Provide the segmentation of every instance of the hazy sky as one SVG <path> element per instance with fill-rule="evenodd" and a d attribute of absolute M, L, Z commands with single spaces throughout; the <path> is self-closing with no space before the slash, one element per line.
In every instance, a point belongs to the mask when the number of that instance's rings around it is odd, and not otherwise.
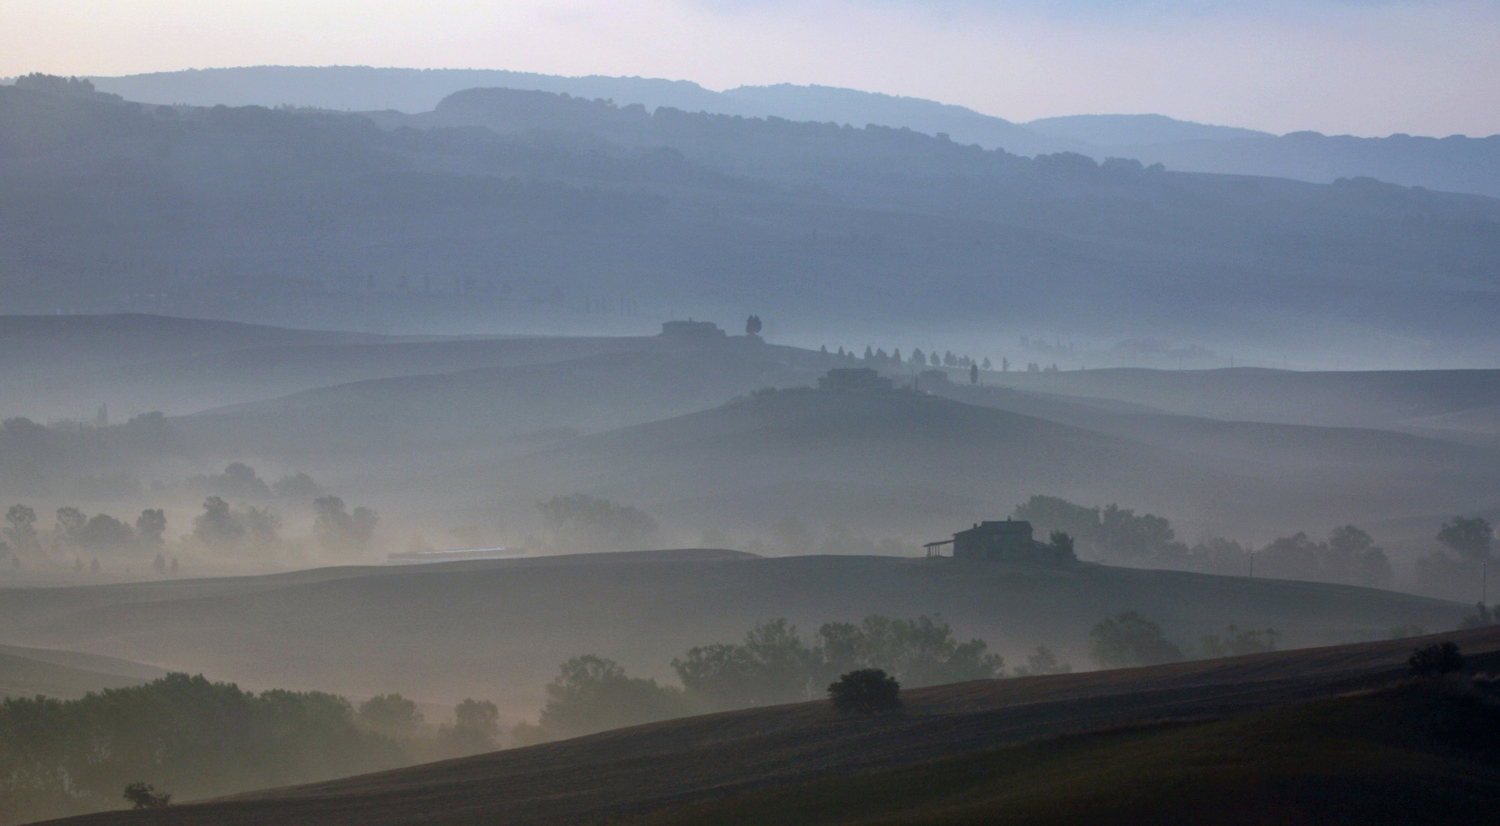
<path fill-rule="evenodd" d="M 1368 135 L 1393 133 L 1489 135 L 1500 131 L 1500 0 L 1270 0 L 1266 2 L 1139 0 L 543 0 L 5 0 L 0 3 L 0 76 L 34 71 L 102 75 L 201 67 L 271 64 L 492 68 L 564 74 L 640 75 L 694 80 L 711 88 L 783 82 L 826 84 L 939 99 L 1015 120 L 1075 113 L 1156 112 L 1189 119 L 1283 132 L 1301 129 Z"/>

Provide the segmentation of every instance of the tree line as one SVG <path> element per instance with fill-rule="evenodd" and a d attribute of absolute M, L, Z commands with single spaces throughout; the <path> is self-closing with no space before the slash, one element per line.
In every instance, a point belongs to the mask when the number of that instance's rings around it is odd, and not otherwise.
<path fill-rule="evenodd" d="M 454 723 L 426 727 L 415 703 L 395 694 L 375 696 L 356 706 L 343 697 L 327 693 L 272 690 L 256 693 L 188 674 L 172 674 L 144 685 L 93 692 L 80 699 L 12 698 L 0 701 L 0 826 L 119 807 L 123 788 L 136 787 L 138 805 L 150 795 L 191 799 L 253 789 L 310 782 L 492 750 L 499 732 L 496 709 L 489 701 L 464 700 L 454 708 Z"/>
<path fill-rule="evenodd" d="M 1017 507 L 1012 516 L 1028 521 L 1045 530 L 1063 530 L 1074 538 L 1077 550 L 1085 556 L 1112 562 L 1222 574 L 1335 582 L 1388 589 L 1394 577 L 1390 559 L 1369 533 L 1354 525 L 1338 526 L 1324 539 L 1315 539 L 1302 532 L 1273 540 L 1259 549 L 1222 537 L 1207 537 L 1190 545 L 1179 540 L 1168 518 L 1114 505 L 1086 507 L 1056 496 L 1035 495 Z"/>
<path fill-rule="evenodd" d="M 372 544 L 380 517 L 373 509 L 359 505 L 350 510 L 342 498 L 327 493 L 304 473 L 286 476 L 269 486 L 251 468 L 241 463 L 231 463 L 222 474 L 189 478 L 189 486 L 214 491 L 203 500 L 201 512 L 193 518 L 191 533 L 184 538 L 202 550 L 225 553 L 257 553 L 281 546 L 282 517 L 271 505 L 231 504 L 227 497 L 255 500 L 275 497 L 308 502 L 314 514 L 313 535 L 320 546 L 329 552 L 350 553 L 363 551 Z M 132 521 L 104 513 L 89 515 L 76 506 L 62 506 L 54 512 L 51 528 L 43 526 L 35 508 L 21 502 L 6 509 L 0 531 L 0 559 L 20 568 L 23 558 L 75 555 L 74 569 L 83 570 L 83 556 L 92 555 L 91 570 L 100 570 L 100 558 L 123 554 L 157 554 L 153 566 L 159 574 L 176 573 L 177 556 L 166 556 L 168 519 L 164 508 L 146 508 Z"/>
<path fill-rule="evenodd" d="M 880 669 L 908 688 L 1005 676 L 1004 660 L 981 639 L 958 640 L 949 624 L 928 616 L 902 619 L 872 614 L 859 623 L 825 622 L 810 638 L 806 639 L 785 618 L 756 624 L 739 642 L 695 646 L 670 663 L 681 685 L 664 685 L 651 678 L 631 677 L 617 662 L 595 655 L 576 656 L 563 664 L 557 677 L 546 686 L 546 699 L 535 724 L 521 723 L 512 735 L 517 745 L 559 739 L 620 727 L 709 712 L 806 701 L 821 695 L 831 682 L 843 674 L 863 669 Z M 1041 647 L 1017 673 L 1058 673 L 1072 669 Z"/>

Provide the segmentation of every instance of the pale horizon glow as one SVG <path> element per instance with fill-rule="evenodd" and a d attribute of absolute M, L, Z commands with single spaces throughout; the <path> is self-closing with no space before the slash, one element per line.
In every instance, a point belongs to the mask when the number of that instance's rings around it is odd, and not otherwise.
<path fill-rule="evenodd" d="M 0 10 L 0 77 L 32 72 L 92 76 L 253 65 L 364 65 L 396 67 L 505 69 L 550 74 L 640 76 L 690 80 L 712 89 L 780 83 L 817 84 L 933 99 L 1016 121 L 1069 114 L 1146 113 L 1282 133 L 1304 129 L 1337 134 L 1500 134 L 1500 61 L 1500 5 L 1492 0 L 1312 0 L 1239 7 L 1211 2 L 1167 10 L 1146 1 L 1105 6 L 1096 0 L 939 0 L 930 4 L 890 0 L 647 0 L 627 5 L 596 0 L 376 0 L 358 4 L 341 0 L 216 0 L 10 0 Z"/>

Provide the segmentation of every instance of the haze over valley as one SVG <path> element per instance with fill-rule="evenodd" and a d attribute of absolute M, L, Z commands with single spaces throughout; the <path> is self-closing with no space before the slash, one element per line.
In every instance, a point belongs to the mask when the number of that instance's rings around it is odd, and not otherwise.
<path fill-rule="evenodd" d="M 1327 109 L 1359 136 L 1283 129 L 1348 78 L 1236 91 L 1243 114 L 1218 125 L 1173 112 L 1225 112 L 1116 53 L 1133 101 L 1160 101 L 1162 115 L 1059 110 L 1083 99 L 1066 66 L 1027 82 L 1057 95 L 1043 108 L 1007 74 L 968 70 L 968 91 L 925 68 L 897 84 L 847 54 L 812 73 L 790 43 L 736 63 L 772 17 L 823 11 L 656 7 L 699 22 L 642 40 L 688 68 L 661 80 L 612 50 L 629 30 L 613 12 L 542 4 L 523 29 L 557 55 L 493 69 L 304 65 L 292 43 L 247 66 L 156 71 L 107 47 L 57 75 L 11 65 L 0 87 L 0 823 L 368 824 L 1335 823 L 1483 822 L 1500 788 L 1500 612 L 1488 576 L 1500 495 L 1500 137 L 1378 134 L 1370 124 L 1460 122 L 1433 77 L 1479 58 L 1429 56 L 1433 74 Z M 962 26 L 1064 27 L 1059 8 L 868 8 L 834 15 L 869 52 L 884 49 L 869 20 L 901 14 L 938 66 L 974 56 Z M 1089 11 L 1097 41 L 1135 46 L 1234 16 L 1219 8 L 1168 26 L 1151 10 Z M 368 7 L 370 29 L 408 21 L 389 43 L 470 45 L 435 28 L 463 15 Z M 239 6 L 218 10 L 227 56 L 264 39 Z M 322 0 L 277 23 L 324 44 Z M 728 18 L 744 29 L 719 57 L 687 59 Z M 1346 46 L 1300 42 L 1308 67 Z M 1243 45 L 1225 32 L 1204 74 Z M 184 27 L 200 13 L 165 4 L 162 19 Z M 1376 37 L 1390 19 L 1362 17 L 1357 39 Z M 587 38 L 548 40 L 584 20 Z"/>

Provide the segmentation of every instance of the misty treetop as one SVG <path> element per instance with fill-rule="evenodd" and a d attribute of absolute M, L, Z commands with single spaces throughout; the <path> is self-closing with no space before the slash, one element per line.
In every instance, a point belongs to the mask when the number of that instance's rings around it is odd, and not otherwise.
<path fill-rule="evenodd" d="M 176 672 L 143 685 L 91 693 L 80 699 L 12 698 L 0 701 L 0 826 L 117 807 L 121 788 L 139 783 L 177 801 L 337 777 L 487 751 L 498 747 L 497 711 L 492 702 L 467 699 L 454 706 L 454 723 L 426 728 L 414 703 L 398 694 L 379 695 L 355 706 L 340 695 L 272 689 L 258 693 Z"/>
<path fill-rule="evenodd" d="M 1385 552 L 1367 532 L 1352 524 L 1333 529 L 1326 540 L 1315 540 L 1302 531 L 1272 541 L 1257 549 L 1223 537 L 1204 537 L 1190 546 L 1179 540 L 1168 518 L 1114 505 L 1086 507 L 1055 496 L 1035 495 L 1016 507 L 1013 517 L 1031 522 L 1040 529 L 1066 531 L 1074 540 L 1076 549 L 1090 556 L 1110 562 L 1201 571 L 1211 573 L 1336 582 L 1386 588 L 1393 582 L 1393 569 Z"/>
<path fill-rule="evenodd" d="M 133 781 L 145 781 L 184 799 L 325 778 L 398 766 L 405 760 L 398 744 L 357 727 L 352 706 L 342 698 L 317 692 L 266 691 L 258 694 L 184 674 L 173 674 L 142 686 L 108 690 L 71 701 L 17 697 L 0 702 L 0 801 L 5 823 L 114 807 L 122 788 Z"/>
<path fill-rule="evenodd" d="M 1274 629 L 1243 629 L 1233 624 L 1228 625 L 1223 634 L 1213 633 L 1202 635 L 1195 645 L 1180 645 L 1169 639 L 1161 625 L 1136 611 L 1127 611 L 1102 620 L 1090 630 L 1089 649 L 1092 659 L 1102 668 L 1116 668 L 1163 664 L 1190 659 L 1210 659 L 1274 651 L 1281 634 Z"/>
<path fill-rule="evenodd" d="M 1467 517 L 1460 515 L 1443 523 L 1434 537 L 1438 546 L 1417 560 L 1416 571 L 1418 584 L 1429 590 L 1481 601 L 1488 599 L 1488 594 L 1483 593 L 1487 583 L 1489 565 L 1493 560 L 1494 529 L 1488 521 L 1479 516 Z M 1476 579 L 1480 587 L 1475 589 Z"/>
<path fill-rule="evenodd" d="M 590 550 L 635 550 L 643 548 L 648 538 L 658 531 L 659 525 L 653 517 L 637 508 L 581 493 L 554 496 L 536 504 L 556 543 L 563 547 Z"/>
<path fill-rule="evenodd" d="M 536 726 L 524 724 L 515 735 L 518 742 L 537 742 L 705 712 L 807 701 L 816 698 L 841 674 L 862 669 L 879 669 L 912 687 L 1001 677 L 1004 663 L 981 639 L 959 641 L 948 624 L 927 615 L 902 620 L 873 614 L 859 623 L 825 623 L 809 641 L 784 618 L 755 625 L 739 643 L 720 643 L 694 647 L 671 663 L 682 687 L 658 684 L 655 680 L 630 677 L 617 662 L 593 655 L 571 658 L 547 688 L 547 699 Z M 1066 669 L 1050 660 L 1049 673 Z"/>

